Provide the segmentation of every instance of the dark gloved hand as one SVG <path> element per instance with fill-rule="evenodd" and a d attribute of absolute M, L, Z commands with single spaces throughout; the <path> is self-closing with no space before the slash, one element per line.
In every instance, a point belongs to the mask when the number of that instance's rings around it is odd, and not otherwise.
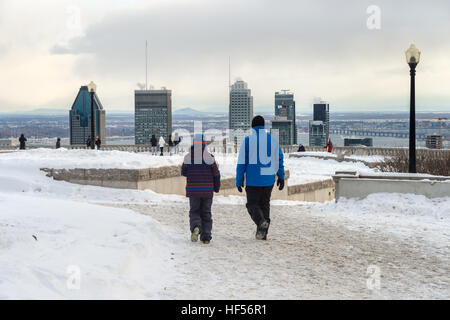
<path fill-rule="evenodd" d="M 238 190 L 241 194 L 243 190 L 242 191 L 242 186 L 238 186 L 240 187 L 237 187 Z"/>
<path fill-rule="evenodd" d="M 279 189 L 280 191 L 284 189 L 284 185 L 285 185 L 284 179 L 282 179 L 278 178 L 277 182 L 277 186 L 279 186 Z"/>

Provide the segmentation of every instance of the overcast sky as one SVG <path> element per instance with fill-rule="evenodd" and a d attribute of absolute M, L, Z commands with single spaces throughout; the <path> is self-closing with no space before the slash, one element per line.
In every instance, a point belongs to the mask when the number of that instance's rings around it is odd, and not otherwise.
<path fill-rule="evenodd" d="M 149 83 L 156 88 L 163 86 L 173 90 L 173 105 L 175 109 L 189 107 L 205 110 L 228 111 L 228 57 L 231 56 L 232 81 L 239 77 L 248 83 L 254 98 L 255 111 L 272 110 L 275 90 L 289 89 L 295 93 L 298 112 L 309 112 L 315 96 L 330 101 L 331 110 L 344 111 L 409 110 L 409 70 L 403 53 L 412 42 L 422 51 L 422 58 L 417 70 L 417 111 L 450 111 L 450 0 L 419 1 L 331 0 L 327 1 L 205 0 L 87 0 L 83 1 L 47 0 L 34 1 L 18 0 L 0 0 L 0 113 L 41 108 L 70 109 L 80 86 L 93 80 L 98 86 L 98 95 L 107 110 L 134 110 L 134 90 L 145 81 L 145 40 L 149 41 Z M 380 9 L 378 22 L 376 10 L 367 10 L 373 4 Z"/>

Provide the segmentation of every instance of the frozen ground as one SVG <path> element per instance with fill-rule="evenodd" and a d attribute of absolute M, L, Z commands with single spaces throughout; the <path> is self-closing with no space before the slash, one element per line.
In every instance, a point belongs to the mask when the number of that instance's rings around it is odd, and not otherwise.
<path fill-rule="evenodd" d="M 6 154 L 0 157 L 0 299 L 27 298 L 94 298 L 233 299 L 386 298 L 450 298 L 450 197 L 431 200 L 420 196 L 391 194 L 374 194 L 363 200 L 345 200 L 323 204 L 282 201 L 273 201 L 272 223 L 267 243 L 254 240 L 254 227 L 246 211 L 244 197 L 216 197 L 213 206 L 213 241 L 209 246 L 189 242 L 188 219 L 188 202 L 184 196 L 159 195 L 149 191 L 125 190 L 76 185 L 50 179 L 38 170 L 42 163 L 54 161 L 49 157 L 42 160 L 11 158 Z M 366 283 L 375 267 L 380 271 L 380 289 L 370 290 Z M 76 270 L 80 271 L 80 290 L 72 290 L 66 281 L 76 279 Z M 310 163 L 302 162 L 305 172 L 320 159 Z"/>
<path fill-rule="evenodd" d="M 138 153 L 115 151 L 77 150 L 70 150 L 62 148 L 57 150 L 53 149 L 35 149 L 24 151 L 20 151 L 3 154 L 0 158 L 0 164 L 4 163 L 7 166 L 13 166 L 18 169 L 24 168 L 55 168 L 59 169 L 64 168 L 68 169 L 73 168 L 112 168 L 135 169 L 166 166 L 180 165 L 183 160 L 183 155 L 163 156 L 153 156 L 149 153 Z M 374 170 L 361 163 L 338 162 L 334 160 L 323 160 L 312 157 L 298 158 L 289 158 L 285 156 L 285 168 L 290 171 L 289 185 L 293 185 L 328 179 L 337 171 L 354 170 L 358 170 L 364 173 L 374 173 Z M 223 178 L 235 177 L 237 158 L 236 154 L 216 154 L 216 160 L 219 165 L 221 172 Z"/>
<path fill-rule="evenodd" d="M 409 211 L 414 211 L 413 205 L 405 205 L 412 197 L 400 195 L 378 195 L 363 201 L 351 201 L 325 205 L 298 203 L 275 202 L 272 207 L 272 220 L 269 242 L 258 242 L 254 240 L 254 227 L 245 209 L 244 203 L 237 203 L 236 199 L 219 198 L 213 207 L 214 217 L 214 240 L 210 246 L 186 243 L 182 250 L 176 251 L 175 268 L 179 276 L 166 293 L 168 298 L 229 299 L 309 299 L 313 298 L 350 299 L 396 299 L 450 298 L 450 261 L 449 256 L 450 222 L 448 212 L 445 217 L 421 216 L 408 216 Z M 117 205 L 151 216 L 173 230 L 180 238 L 180 242 L 188 240 L 188 204 L 183 201 L 176 201 L 159 207 L 140 204 Z M 373 266 L 380 269 L 380 290 L 370 290 L 367 285 L 368 272 Z M 438 211 L 440 207 L 450 208 L 450 198 L 433 201 L 418 199 L 422 204 L 421 208 Z M 384 208 L 394 205 L 404 207 L 386 213 Z M 385 199 L 384 206 L 379 207 L 380 199 Z M 349 214 L 348 206 L 354 206 Z"/>

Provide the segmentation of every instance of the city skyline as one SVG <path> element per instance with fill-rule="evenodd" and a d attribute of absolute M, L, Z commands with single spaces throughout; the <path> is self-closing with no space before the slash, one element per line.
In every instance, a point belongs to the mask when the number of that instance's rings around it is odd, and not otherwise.
<path fill-rule="evenodd" d="M 190 107 L 200 110 L 226 112 L 228 101 L 228 58 L 231 57 L 232 80 L 241 77 L 252 87 L 255 110 L 269 111 L 273 102 L 273 92 L 282 88 L 289 89 L 296 94 L 297 112 L 306 112 L 317 95 L 333 102 L 333 109 L 337 111 L 407 111 L 409 102 L 409 71 L 403 53 L 413 41 L 422 52 L 422 59 L 417 70 L 417 111 L 445 111 L 450 109 L 450 63 L 447 54 L 450 44 L 442 41 L 450 27 L 450 4 L 445 1 L 435 1 L 432 7 L 418 1 L 400 2 L 378 1 L 380 29 L 369 29 L 367 23 L 376 12 L 369 10 L 372 5 L 371 1 L 351 1 L 344 6 L 334 2 L 290 1 L 278 2 L 196 1 L 130 1 L 94 1 L 56 1 L 28 2 L 25 7 L 22 1 L 0 0 L 0 67 L 2 71 L 1 86 L 9 89 L 0 91 L 0 112 L 45 108 L 66 109 L 71 103 L 75 87 L 93 80 L 100 85 L 98 89 L 108 110 L 134 110 L 133 91 L 138 89 L 137 83 L 145 83 L 145 40 L 149 42 L 149 83 L 156 88 L 167 86 L 173 90 L 173 109 Z M 276 11 L 282 11 L 284 19 L 272 19 Z M 161 29 L 160 24 L 166 20 L 172 22 Z M 26 85 L 27 95 L 21 94 Z"/>

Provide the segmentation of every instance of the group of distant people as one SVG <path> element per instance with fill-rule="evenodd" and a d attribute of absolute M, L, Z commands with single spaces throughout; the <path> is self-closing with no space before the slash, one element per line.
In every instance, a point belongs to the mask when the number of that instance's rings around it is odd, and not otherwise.
<path fill-rule="evenodd" d="M 101 148 L 101 140 L 99 136 L 96 136 L 96 138 L 94 142 L 94 144 L 97 150 L 100 150 Z M 92 141 L 93 143 L 91 136 L 89 136 L 86 142 L 87 149 L 93 148 L 92 147 Z"/>
<path fill-rule="evenodd" d="M 161 135 L 157 141 L 157 137 L 153 134 L 150 140 L 151 148 L 152 155 L 158 155 L 158 153 L 157 149 L 159 146 L 160 152 L 159 156 L 163 156 L 164 148 L 168 143 L 169 151 L 169 155 L 176 154 L 178 154 L 179 150 L 179 146 L 181 142 L 182 138 L 177 134 L 179 133 L 175 133 L 175 135 L 173 139 L 171 134 L 168 137 L 168 141 L 167 144 L 165 140 Z"/>
<path fill-rule="evenodd" d="M 161 135 L 158 141 L 155 135 L 152 135 L 150 143 L 151 143 L 151 149 L 152 155 L 157 155 L 158 153 L 157 149 L 159 145 L 160 152 L 160 156 L 163 156 L 164 147 L 166 146 L 166 142 Z M 170 134 L 168 137 L 169 154 L 172 155 L 173 153 L 178 154 L 179 152 L 179 145 L 181 141 L 181 137 L 175 132 L 175 136 L 172 140 L 172 136 Z M 25 137 L 22 133 L 19 139 L 20 145 L 20 150 L 26 150 L 26 143 L 27 139 Z M 333 149 L 333 144 L 330 138 L 325 147 L 328 150 L 326 151 L 331 153 Z M 101 149 L 101 140 L 98 135 L 94 143 L 98 151 Z M 89 136 L 86 142 L 87 149 L 91 149 L 91 137 Z M 56 143 L 56 149 L 61 148 L 61 138 L 58 137 Z M 299 144 L 298 152 L 305 152 L 306 150 L 303 144 Z"/>
<path fill-rule="evenodd" d="M 20 150 L 24 150 L 26 149 L 26 145 L 27 139 L 24 135 L 23 132 L 19 138 L 19 144 L 20 142 L 19 148 Z M 61 146 L 61 140 L 58 136 L 56 144 L 56 149 L 59 149 Z"/>
<path fill-rule="evenodd" d="M 24 150 L 26 149 L 26 145 L 27 139 L 24 135 L 23 133 L 22 133 L 19 138 L 19 144 L 20 142 L 19 148 L 20 150 Z M 100 150 L 101 146 L 101 139 L 97 135 L 95 142 L 94 142 L 97 149 L 98 150 Z M 55 148 L 57 149 L 61 148 L 61 138 L 58 137 L 56 143 Z M 86 142 L 86 144 L 88 149 L 92 147 L 91 144 L 91 137 L 89 137 Z"/>
<path fill-rule="evenodd" d="M 333 149 L 333 142 L 332 144 L 331 139 L 328 139 L 328 141 L 324 147 L 325 148 L 327 149 L 327 152 L 331 153 Z M 301 144 L 299 144 L 299 148 L 298 148 L 297 152 L 304 152 L 306 151 L 305 147 Z"/>

